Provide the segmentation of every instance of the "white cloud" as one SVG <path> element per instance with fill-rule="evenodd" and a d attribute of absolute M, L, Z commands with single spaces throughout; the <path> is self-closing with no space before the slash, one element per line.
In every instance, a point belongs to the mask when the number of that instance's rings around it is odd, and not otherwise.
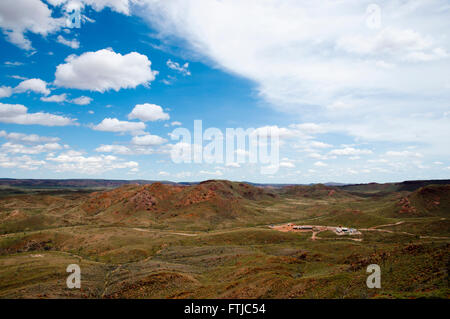
<path fill-rule="evenodd" d="M 10 77 L 15 79 L 22 80 L 26 80 L 27 78 L 22 76 L 16 75 L 11 75 Z"/>
<path fill-rule="evenodd" d="M 1 86 L 0 89 L 0 98 L 9 97 L 12 95 L 12 88 L 10 87 L 5 86 Z"/>
<path fill-rule="evenodd" d="M 0 154 L 0 167 L 5 168 L 19 168 L 29 170 L 35 170 L 42 166 L 46 164 L 46 161 L 32 159 L 30 156 L 26 155 L 11 157 L 3 155 L 5 154 Z"/>
<path fill-rule="evenodd" d="M 153 104 L 146 103 L 144 104 L 139 104 L 135 106 L 130 114 L 128 115 L 128 119 L 138 119 L 145 122 L 150 121 L 167 120 L 170 118 L 169 114 L 165 113 L 162 108 L 161 106 Z"/>
<path fill-rule="evenodd" d="M 381 30 L 373 36 L 362 36 L 358 35 L 354 36 L 348 36 L 338 39 L 337 43 L 337 47 L 349 52 L 361 54 L 400 53 L 411 51 L 419 51 L 430 48 L 432 44 L 430 40 L 425 38 L 420 34 L 414 30 L 406 29 L 405 30 L 388 27 Z"/>
<path fill-rule="evenodd" d="M 436 71 L 419 69 L 412 65 L 402 65 L 400 70 L 394 73 L 371 62 L 382 60 L 389 64 L 403 59 L 406 53 L 431 51 L 448 46 L 448 37 L 441 37 L 442 30 L 447 30 L 450 24 L 444 12 L 438 12 L 446 0 L 422 1 L 412 5 L 412 1 L 383 1 L 379 4 L 382 8 L 383 24 L 379 30 L 371 30 L 365 26 L 365 16 L 367 3 L 358 1 L 344 2 L 327 0 L 308 3 L 301 1 L 285 1 L 281 6 L 277 1 L 239 0 L 222 1 L 218 0 L 200 1 L 175 0 L 171 1 L 141 1 L 142 8 L 135 11 L 154 26 L 167 41 L 175 37 L 187 42 L 191 51 L 227 71 L 238 74 L 255 81 L 262 96 L 270 101 L 278 109 L 298 110 L 299 105 L 316 106 L 330 105 L 341 96 L 355 91 L 370 96 L 374 91 L 381 92 L 388 91 L 417 93 L 417 87 L 426 84 L 423 88 L 442 87 L 442 75 L 427 84 L 432 76 L 425 76 L 422 80 L 413 75 L 420 71 L 430 75 Z M 362 74 L 367 81 L 361 81 Z"/>
<path fill-rule="evenodd" d="M 329 130 L 322 124 L 312 123 L 301 123 L 299 124 L 293 124 L 289 126 L 290 128 L 298 130 L 301 133 L 305 135 L 312 134 L 318 134 L 325 133 Z"/>
<path fill-rule="evenodd" d="M 7 61 L 3 63 L 7 66 L 13 67 L 16 66 L 20 66 L 24 64 L 24 63 L 16 61 Z"/>
<path fill-rule="evenodd" d="M 414 157 L 419 158 L 423 157 L 423 154 L 419 153 L 420 152 L 402 151 L 388 151 L 387 153 L 386 151 L 386 156 L 399 157 Z"/>
<path fill-rule="evenodd" d="M 71 100 L 71 102 L 80 105 L 87 105 L 91 103 L 92 99 L 92 98 L 86 96 L 82 96 Z"/>
<path fill-rule="evenodd" d="M 293 130 L 288 128 L 280 127 L 279 127 L 275 125 L 271 126 L 265 126 L 257 128 L 254 130 L 254 134 L 259 135 L 257 136 L 263 137 L 278 136 L 278 138 L 283 139 L 288 139 L 296 137 L 298 137 L 297 132 Z"/>
<path fill-rule="evenodd" d="M 40 153 L 54 151 L 59 150 L 62 148 L 60 144 L 56 143 L 49 143 L 30 146 L 15 143 L 7 142 L 8 143 L 4 143 L 1 147 L 1 151 L 8 153 L 13 153 L 34 154 L 38 154 Z"/>
<path fill-rule="evenodd" d="M 105 118 L 102 122 L 92 127 L 94 130 L 112 132 L 129 132 L 135 134 L 142 133 L 146 126 L 143 122 L 137 122 L 121 121 L 116 118 Z"/>
<path fill-rule="evenodd" d="M 346 148 L 339 149 L 335 149 L 330 151 L 329 154 L 334 155 L 368 155 L 374 153 L 370 150 L 364 149 L 356 149 L 352 147 L 344 147 Z"/>
<path fill-rule="evenodd" d="M 441 48 L 436 48 L 428 52 L 412 52 L 408 54 L 405 56 L 405 60 L 409 61 L 418 62 L 426 62 L 435 60 L 449 57 L 449 53 L 443 49 Z"/>
<path fill-rule="evenodd" d="M 66 117 L 43 112 L 32 113 L 28 113 L 28 108 L 23 105 L 19 104 L 6 104 L 0 103 L 0 122 L 6 123 L 10 123 L 30 125 L 34 124 L 38 125 L 51 126 L 59 126 L 74 125 L 76 119 Z"/>
<path fill-rule="evenodd" d="M 36 78 L 31 78 L 33 79 L 28 79 L 23 81 L 19 83 L 19 85 L 14 88 L 14 92 L 20 93 L 32 91 L 32 92 L 39 93 L 46 95 L 50 95 L 50 91 L 47 87 L 47 83 L 44 81 L 40 79 Z"/>
<path fill-rule="evenodd" d="M 325 163 L 320 161 L 318 161 L 314 163 L 314 166 L 320 167 L 324 167 L 329 166 Z"/>
<path fill-rule="evenodd" d="M 329 148 L 333 146 L 331 145 L 323 142 L 317 141 L 312 141 L 308 143 L 308 146 L 312 148 Z"/>
<path fill-rule="evenodd" d="M 59 95 L 54 95 L 46 97 L 41 97 L 41 100 L 45 102 L 63 102 L 67 100 L 67 94 L 64 93 Z"/>
<path fill-rule="evenodd" d="M 406 142 L 422 142 L 431 154 L 448 157 L 450 150 L 447 146 L 450 134 L 448 121 L 438 117 L 430 118 L 412 118 L 411 114 L 423 112 L 424 108 L 436 115 L 447 111 L 450 97 L 448 74 L 441 71 L 449 69 L 450 37 L 446 34 L 450 27 L 449 13 L 441 8 L 448 7 L 448 0 L 418 1 L 377 1 L 382 10 L 381 28 L 374 30 L 366 26 L 366 10 L 368 3 L 361 1 L 303 1 L 287 0 L 281 5 L 278 1 L 240 0 L 222 1 L 218 0 L 200 1 L 177 0 L 167 1 L 141 1 L 136 13 L 145 19 L 156 29 L 166 45 L 183 43 L 186 57 L 193 57 L 227 72 L 244 77 L 254 82 L 259 95 L 277 110 L 287 112 L 294 118 L 306 119 L 313 122 L 331 123 L 315 134 L 338 132 L 357 141 Z"/>
<path fill-rule="evenodd" d="M 80 45 L 79 41 L 75 39 L 69 40 L 65 39 L 62 35 L 58 35 L 57 40 L 57 42 L 70 47 L 74 49 L 78 49 Z"/>
<path fill-rule="evenodd" d="M 367 160 L 367 162 L 372 163 L 388 163 L 389 161 L 383 158 L 379 158 L 381 159 L 371 159 Z"/>
<path fill-rule="evenodd" d="M 147 135 L 135 136 L 132 139 L 132 143 L 136 145 L 145 146 L 149 146 L 160 145 L 166 142 L 167 142 L 167 140 L 161 137 L 156 135 L 146 134 Z"/>
<path fill-rule="evenodd" d="M 175 121 L 171 122 L 171 125 L 174 126 L 181 126 L 182 124 L 182 123 L 178 121 Z"/>
<path fill-rule="evenodd" d="M 48 0 L 49 3 L 55 6 L 63 6 L 68 12 L 75 8 L 82 9 L 86 6 L 90 6 L 96 11 L 100 11 L 107 7 L 116 12 L 128 15 L 130 14 L 130 3 L 137 0 Z"/>
<path fill-rule="evenodd" d="M 39 0 L 2 0 L 0 3 L 0 26 L 8 41 L 18 46 L 23 49 L 28 50 L 32 50 L 32 43 L 23 35 L 27 32 L 30 32 L 44 36 L 60 29 L 66 19 L 52 17 L 52 12 L 45 3 Z"/>
<path fill-rule="evenodd" d="M 283 162 L 280 162 L 279 166 L 285 168 L 295 168 L 295 164 L 294 164 L 291 162 L 285 161 L 281 161 Z"/>
<path fill-rule="evenodd" d="M 127 155 L 132 154 L 132 152 L 128 147 L 121 145 L 102 145 L 94 150 L 98 151 L 96 152 L 110 153 L 119 154 L 123 154 Z"/>
<path fill-rule="evenodd" d="M 112 49 L 104 49 L 93 52 L 86 52 L 79 56 L 71 55 L 65 59 L 66 63 L 58 65 L 55 74 L 55 85 L 63 87 L 102 92 L 112 89 L 118 91 L 123 88 L 134 88 L 139 85 L 147 85 L 156 78 L 155 77 L 158 72 L 151 70 L 151 63 L 147 56 L 134 52 L 123 55 L 119 53 L 115 53 Z"/>
<path fill-rule="evenodd" d="M 214 171 L 210 171 L 202 170 L 198 174 L 205 175 L 222 176 L 223 174 L 223 172 L 219 170 Z"/>
<path fill-rule="evenodd" d="M 0 130 L 0 137 L 2 137 L 9 140 L 20 141 L 25 143 L 29 143 L 50 142 L 56 142 L 60 140 L 58 137 L 50 137 L 40 136 L 36 134 L 30 134 L 18 133 L 14 132 L 8 133 L 6 131 L 2 130 L 1 132 Z"/>
<path fill-rule="evenodd" d="M 83 156 L 80 152 L 74 151 L 68 151 L 56 156 L 48 156 L 46 159 L 57 164 L 51 168 L 58 172 L 74 172 L 74 171 L 87 174 L 96 174 L 115 169 L 138 168 L 139 164 L 134 161 L 125 161 L 115 156 L 111 155 L 89 156 Z"/>
<path fill-rule="evenodd" d="M 40 100 L 46 102 L 55 102 L 59 103 L 64 102 L 68 102 L 73 103 L 79 105 L 89 105 L 92 100 L 92 98 L 86 96 L 82 96 L 74 99 L 69 100 L 67 95 L 68 94 L 64 93 L 59 95 L 54 95 L 46 97 L 41 97 Z"/>
<path fill-rule="evenodd" d="M 189 67 L 189 63 L 185 63 L 181 66 L 178 62 L 174 62 L 169 59 L 166 63 L 166 64 L 170 69 L 175 70 L 186 76 L 187 74 L 187 76 L 191 75 L 191 73 L 188 68 Z"/>

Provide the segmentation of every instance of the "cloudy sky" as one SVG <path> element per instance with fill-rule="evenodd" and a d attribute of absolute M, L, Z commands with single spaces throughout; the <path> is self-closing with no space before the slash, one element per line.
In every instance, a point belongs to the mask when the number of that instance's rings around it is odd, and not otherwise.
<path fill-rule="evenodd" d="M 330 1 L 266 0 L 1 0 L 0 8 L 0 177 L 23 178 L 94 178 L 193 181 L 215 178 L 273 183 L 350 182 L 379 182 L 450 178 L 450 5 L 448 0 Z M 171 132 L 178 126 L 193 130 L 194 120 L 203 120 L 203 128 L 255 128 L 271 127 L 281 135 L 280 168 L 274 175 L 262 175 L 257 164 L 178 164 L 171 161 L 170 153 L 177 141 L 172 140 Z M 67 23 L 72 12 L 80 12 L 80 25 Z"/>

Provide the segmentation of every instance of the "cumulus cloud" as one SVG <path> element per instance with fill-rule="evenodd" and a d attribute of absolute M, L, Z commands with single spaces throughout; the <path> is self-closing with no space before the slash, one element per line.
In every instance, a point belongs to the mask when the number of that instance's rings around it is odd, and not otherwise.
<path fill-rule="evenodd" d="M 87 105 L 91 103 L 92 99 L 92 98 L 86 96 L 82 96 L 71 100 L 72 103 L 80 105 Z"/>
<path fill-rule="evenodd" d="M 1 147 L 1 151 L 5 152 L 6 153 L 11 153 L 34 154 L 38 154 L 40 153 L 54 151 L 59 150 L 63 147 L 60 144 L 56 143 L 50 143 L 28 146 L 21 144 L 6 142 L 8 143 L 4 143 Z"/>
<path fill-rule="evenodd" d="M 1 131 L 0 132 L 0 137 L 10 140 L 18 141 L 26 143 L 30 143 L 51 142 L 56 142 L 60 140 L 58 137 L 50 137 L 40 136 L 36 134 L 28 134 L 13 132 L 9 133 L 3 130 Z"/>
<path fill-rule="evenodd" d="M 281 161 L 279 165 L 280 167 L 285 168 L 295 168 L 295 164 L 291 162 L 287 161 Z"/>
<path fill-rule="evenodd" d="M 335 149 L 330 151 L 329 154 L 334 155 L 368 155 L 374 153 L 370 150 L 364 149 L 356 149 L 352 147 L 344 147 L 346 148 L 339 149 Z"/>
<path fill-rule="evenodd" d="M 108 153 L 121 154 L 128 155 L 134 153 L 128 147 L 121 145 L 102 145 L 94 149 L 98 152 L 104 153 Z"/>
<path fill-rule="evenodd" d="M 9 97 L 12 95 L 12 91 L 13 91 L 11 87 L 3 86 L 1 86 L 0 89 L 0 98 Z"/>
<path fill-rule="evenodd" d="M 293 124 L 289 126 L 289 127 L 298 131 L 305 135 L 318 134 L 325 133 L 329 130 L 322 124 L 307 122 L 308 123 Z"/>
<path fill-rule="evenodd" d="M 76 120 L 71 118 L 66 117 L 49 113 L 42 112 L 32 113 L 28 113 L 28 108 L 23 105 L 19 104 L 6 104 L 0 103 L 0 122 L 6 123 L 10 123 L 30 125 L 35 124 L 35 125 L 54 126 L 61 126 L 74 125 Z"/>
<path fill-rule="evenodd" d="M 324 167 L 329 166 L 325 163 L 320 161 L 318 161 L 314 163 L 314 166 L 320 167 Z"/>
<path fill-rule="evenodd" d="M 33 92 L 48 95 L 50 94 L 50 90 L 47 87 L 47 83 L 44 81 L 40 79 L 36 78 L 31 78 L 33 79 L 28 79 L 21 82 L 14 88 L 14 92 L 18 93 L 29 92 Z"/>
<path fill-rule="evenodd" d="M 59 35 L 57 38 L 57 42 L 70 47 L 74 49 L 78 49 L 80 45 L 79 41 L 75 39 L 69 40 L 65 39 L 62 35 Z"/>
<path fill-rule="evenodd" d="M 27 50 L 32 50 L 33 48 L 30 40 L 25 37 L 25 33 L 30 32 L 44 36 L 50 33 L 57 32 L 65 22 L 64 18 L 52 18 L 52 12 L 45 3 L 39 0 L 2 0 L 0 3 L 0 27 L 5 35 L 7 40 L 21 48 Z"/>
<path fill-rule="evenodd" d="M 54 95 L 46 97 L 41 97 L 41 100 L 45 102 L 58 102 L 56 103 L 65 102 L 67 99 L 67 94 L 64 93 L 59 95 Z"/>
<path fill-rule="evenodd" d="M 17 168 L 29 170 L 35 170 L 46 164 L 46 162 L 42 160 L 37 160 L 32 158 L 28 155 L 14 156 L 7 156 L 4 154 L 0 154 L 0 167 L 5 168 Z"/>
<path fill-rule="evenodd" d="M 123 88 L 134 88 L 140 85 L 148 85 L 154 80 L 158 71 L 151 71 L 151 63 L 147 56 L 134 52 L 123 55 L 119 53 L 115 53 L 112 49 L 103 49 L 93 52 L 86 52 L 79 56 L 71 55 L 65 59 L 66 63 L 58 65 L 55 74 L 55 85 L 63 87 L 102 92 L 110 90 L 118 91 Z"/>
<path fill-rule="evenodd" d="M 145 122 L 150 121 L 167 120 L 170 118 L 169 114 L 165 113 L 162 108 L 161 106 L 153 104 L 146 103 L 144 104 L 139 104 L 135 106 L 130 114 L 128 115 L 128 119 L 138 119 Z"/>
<path fill-rule="evenodd" d="M 309 147 L 314 148 L 329 148 L 333 146 L 331 145 L 323 142 L 317 141 L 312 141 L 310 142 L 309 143 Z"/>
<path fill-rule="evenodd" d="M 145 123 L 141 122 L 137 122 L 121 121 L 116 118 L 105 118 L 102 122 L 92 127 L 94 130 L 110 132 L 118 132 L 122 133 L 126 132 L 134 134 L 142 134 L 145 127 Z"/>
<path fill-rule="evenodd" d="M 77 98 L 71 99 L 69 99 L 66 93 L 62 93 L 64 94 L 41 97 L 40 99 L 41 101 L 48 102 L 54 102 L 58 103 L 67 102 L 73 103 L 79 105 L 89 105 L 92 100 L 92 98 L 86 96 L 82 96 Z"/>
<path fill-rule="evenodd" d="M 132 143 L 136 145 L 145 146 L 149 146 L 160 145 L 166 142 L 167 142 L 167 140 L 161 137 L 156 135 L 146 134 L 147 135 L 135 136 L 132 139 Z"/>
<path fill-rule="evenodd" d="M 111 155 L 85 156 L 81 153 L 76 151 L 68 151 L 56 156 L 47 156 L 46 160 L 57 164 L 52 167 L 56 172 L 74 172 L 74 171 L 87 174 L 96 174 L 115 169 L 121 169 L 130 168 L 128 169 L 138 168 L 139 164 L 134 161 L 125 161 L 115 156 Z"/>

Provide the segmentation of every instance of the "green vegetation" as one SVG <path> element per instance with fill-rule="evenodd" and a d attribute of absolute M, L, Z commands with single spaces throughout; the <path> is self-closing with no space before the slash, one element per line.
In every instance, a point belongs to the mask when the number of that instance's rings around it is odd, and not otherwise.
<path fill-rule="evenodd" d="M 25 189 L 3 187 L 0 191 L 0 297 L 9 298 L 272 298 L 449 298 L 448 276 L 450 239 L 449 220 L 450 185 L 427 185 L 412 191 L 400 190 L 398 185 L 347 186 L 339 188 L 321 185 L 280 188 L 258 188 L 247 184 L 224 181 L 208 181 L 185 187 L 155 183 L 150 185 L 127 185 L 107 190 Z M 297 232 L 284 232 L 271 229 L 269 225 L 289 223 L 358 228 L 360 235 L 338 235 L 330 230 L 316 232 L 314 239 L 311 231 Z M 66 289 L 66 266 L 72 263 L 78 263 L 82 270 L 82 290 Z M 380 264 L 382 271 L 382 289 L 368 289 L 365 285 L 367 264 Z"/>

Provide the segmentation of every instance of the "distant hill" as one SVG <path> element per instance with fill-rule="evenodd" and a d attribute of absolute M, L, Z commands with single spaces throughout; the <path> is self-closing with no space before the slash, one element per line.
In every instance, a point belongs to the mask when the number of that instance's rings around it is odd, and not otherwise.
<path fill-rule="evenodd" d="M 97 179 L 22 179 L 0 178 L 0 186 L 9 187 L 40 188 L 115 188 L 124 185 L 142 185 L 151 184 L 156 182 L 167 185 L 171 185 L 188 186 L 201 184 L 203 182 L 181 182 L 146 180 L 119 180 Z M 333 182 L 329 182 L 324 184 L 285 184 L 263 183 L 240 182 L 248 185 L 265 188 L 282 189 L 288 187 L 296 187 L 311 186 L 320 185 L 328 187 L 333 187 L 337 190 L 341 190 L 351 192 L 365 192 L 367 193 L 405 191 L 413 191 L 425 186 L 435 184 L 439 185 L 450 184 L 450 179 L 444 180 L 429 180 L 407 181 L 395 183 L 389 183 L 345 184 Z"/>
<path fill-rule="evenodd" d="M 293 186 L 288 186 L 283 189 L 282 193 L 286 195 L 298 197 L 303 197 L 315 199 L 332 198 L 338 198 L 351 197 L 352 195 L 338 188 L 329 186 L 322 184 L 315 184 L 308 186 L 299 185 Z"/>
<path fill-rule="evenodd" d="M 41 188 L 54 188 L 58 187 L 63 188 L 93 188 L 97 187 L 108 188 L 118 187 L 123 185 L 134 184 L 142 185 L 146 184 L 150 184 L 156 182 L 152 180 L 118 180 L 96 179 L 14 179 L 4 178 L 0 180 L 0 186 L 20 187 Z M 177 184 L 169 181 L 160 181 L 160 183 L 167 184 Z"/>
<path fill-rule="evenodd" d="M 406 181 L 398 183 L 385 183 L 381 184 L 377 183 L 359 184 L 353 184 L 341 186 L 336 186 L 343 190 L 351 192 L 367 192 L 372 193 L 379 192 L 388 193 L 386 192 L 407 191 L 414 191 L 422 187 L 429 185 L 441 185 L 450 184 L 450 180 L 446 179 L 442 180 L 428 180 Z"/>

